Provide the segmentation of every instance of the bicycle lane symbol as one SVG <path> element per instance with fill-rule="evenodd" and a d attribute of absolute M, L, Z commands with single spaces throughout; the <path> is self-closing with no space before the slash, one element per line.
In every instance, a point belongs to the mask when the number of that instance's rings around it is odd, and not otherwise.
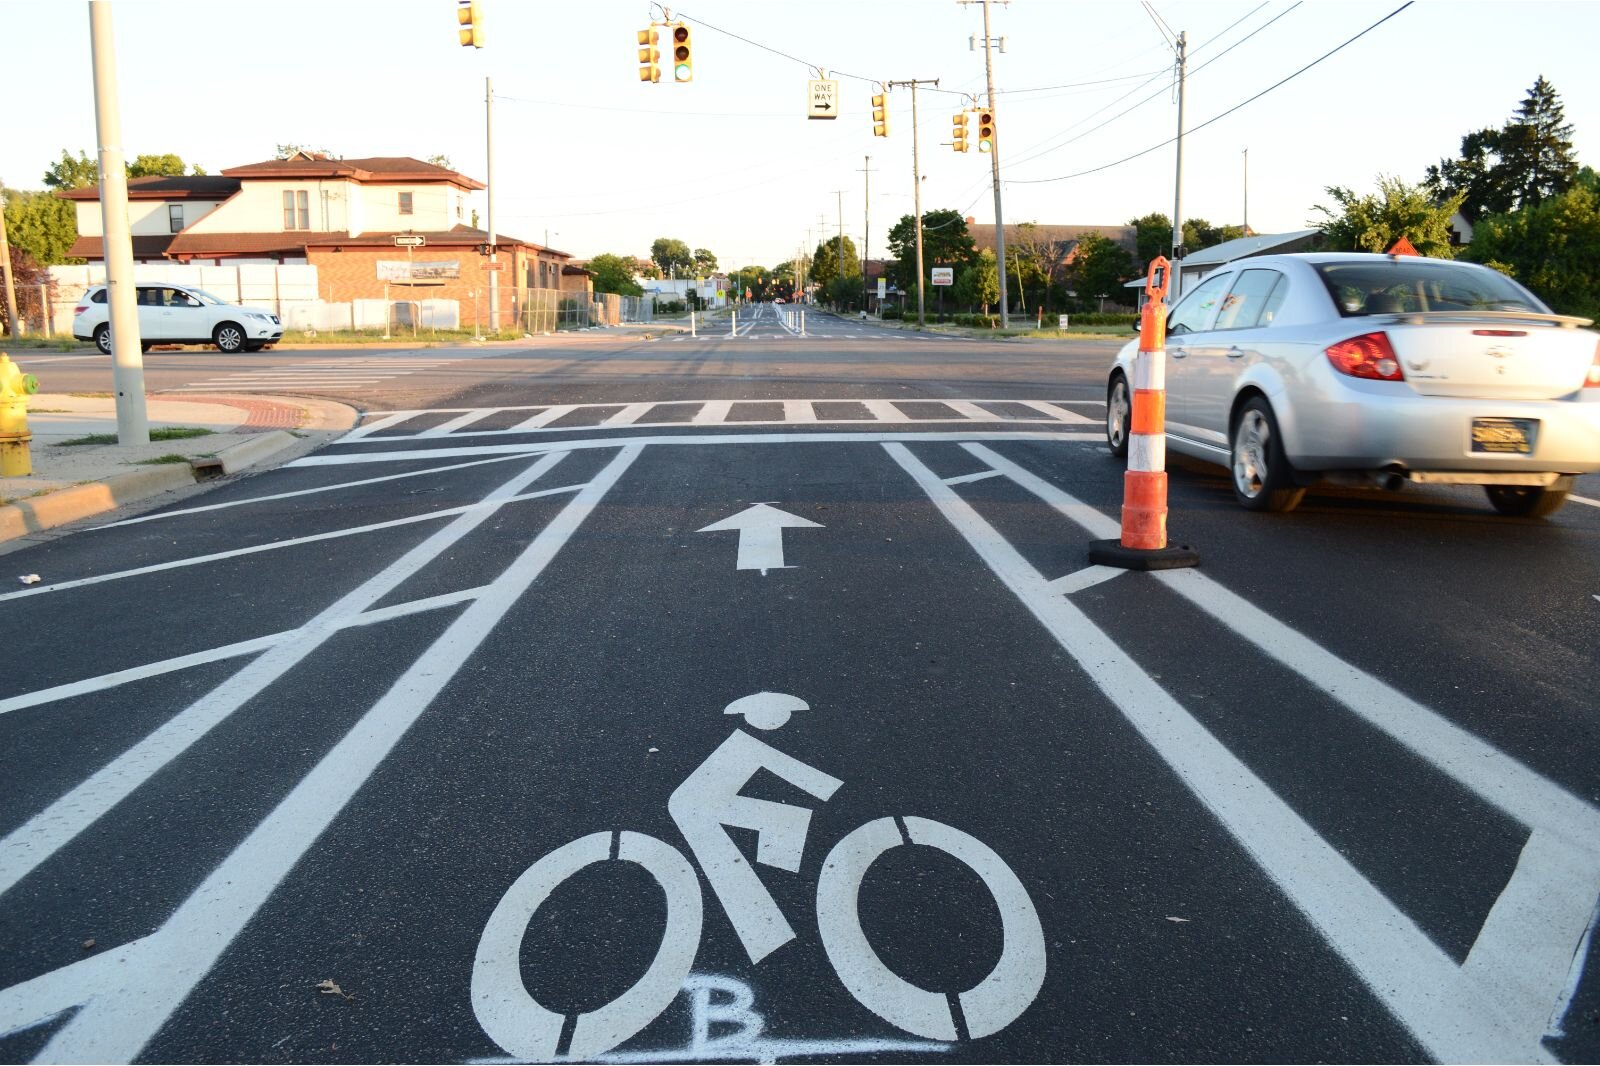
<path fill-rule="evenodd" d="M 844 986 L 864 1006 L 897 1028 L 926 1039 L 950 1042 L 961 1038 L 951 1000 L 957 1001 L 968 1039 L 991 1035 L 1006 1027 L 1030 1006 L 1043 984 L 1047 958 L 1039 918 L 1024 886 L 1002 858 L 977 838 L 938 821 L 910 816 L 874 818 L 837 842 L 823 862 L 817 890 L 818 928 L 825 953 Z M 676 847 L 643 833 L 602 831 L 576 839 L 539 859 L 510 886 L 492 913 L 479 940 L 471 983 L 472 1007 L 486 1034 L 511 1056 L 536 1061 L 555 1060 L 566 1017 L 538 1003 L 523 984 L 520 958 L 523 935 L 540 906 L 562 882 L 593 863 L 616 859 L 640 864 L 660 885 L 667 902 L 666 925 L 654 958 L 642 976 L 618 998 L 575 1019 L 565 1059 L 601 1058 L 654 1021 L 685 987 L 699 948 L 703 919 L 701 887 L 693 868 Z M 743 796 L 740 789 L 763 768 L 825 803 L 844 782 L 794 758 L 741 729 L 735 729 L 670 796 L 669 812 L 754 964 L 796 937 L 759 875 L 728 836 L 727 826 L 756 832 L 756 863 L 797 874 L 813 812 L 803 807 Z M 906 842 L 939 848 L 974 870 L 991 893 L 1002 919 L 1001 957 L 983 981 L 954 996 L 918 987 L 893 972 L 875 953 L 859 920 L 858 895 L 862 880 L 877 857 Z M 750 727 L 770 732 L 808 704 L 789 694 L 762 692 L 734 702 L 723 713 L 742 715 Z"/>

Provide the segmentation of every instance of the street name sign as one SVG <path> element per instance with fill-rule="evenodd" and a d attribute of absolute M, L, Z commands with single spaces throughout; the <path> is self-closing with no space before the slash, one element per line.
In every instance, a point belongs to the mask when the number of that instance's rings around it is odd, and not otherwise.
<path fill-rule="evenodd" d="M 933 267 L 932 272 L 931 283 L 935 286 L 948 286 L 953 285 L 953 279 L 954 267 Z"/>
<path fill-rule="evenodd" d="M 426 246 L 426 239 L 424 235 L 416 234 L 402 234 L 393 236 L 394 246 L 399 247 L 408 247 L 413 248 Z"/>
<path fill-rule="evenodd" d="M 837 79 L 808 79 L 808 119 L 834 119 L 838 116 L 839 93 L 839 83 Z"/>

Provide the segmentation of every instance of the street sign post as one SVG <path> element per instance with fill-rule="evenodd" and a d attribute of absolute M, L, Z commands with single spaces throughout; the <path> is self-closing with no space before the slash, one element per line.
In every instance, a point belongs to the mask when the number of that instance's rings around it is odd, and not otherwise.
<path fill-rule="evenodd" d="M 933 267 L 931 273 L 931 283 L 935 286 L 948 286 L 953 285 L 953 279 L 954 267 Z"/>
<path fill-rule="evenodd" d="M 808 79 L 808 119 L 833 119 L 837 117 L 839 105 L 839 83 L 837 79 Z"/>

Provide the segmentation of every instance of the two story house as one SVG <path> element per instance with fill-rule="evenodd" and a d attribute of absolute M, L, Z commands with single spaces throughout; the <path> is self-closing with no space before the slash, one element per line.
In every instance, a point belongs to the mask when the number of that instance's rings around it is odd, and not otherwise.
<path fill-rule="evenodd" d="M 333 302 L 412 292 L 415 298 L 455 299 L 469 304 L 487 291 L 487 232 L 470 225 L 469 193 L 486 188 L 481 182 L 448 168 L 407 157 L 340 159 L 321 153 L 298 152 L 288 157 L 229 168 L 214 176 L 142 177 L 128 180 L 129 211 L 135 261 L 215 265 L 308 264 L 318 267 L 319 296 Z M 572 256 L 503 234 L 497 234 L 504 306 L 512 308 L 518 288 L 563 289 L 563 270 Z M 92 187 L 60 191 L 57 195 L 75 203 L 78 237 L 69 254 L 91 261 L 103 260 L 100 189 Z M 395 245 L 395 236 L 420 237 L 424 243 L 408 251 Z"/>

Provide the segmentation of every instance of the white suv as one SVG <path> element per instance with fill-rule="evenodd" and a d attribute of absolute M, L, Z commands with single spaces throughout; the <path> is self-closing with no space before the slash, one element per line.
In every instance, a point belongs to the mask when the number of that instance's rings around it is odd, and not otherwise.
<path fill-rule="evenodd" d="M 222 352 L 257 351 L 279 340 L 284 330 L 277 316 L 263 309 L 230 304 L 198 288 L 170 283 L 139 283 L 135 288 L 141 346 L 146 351 L 154 344 L 213 344 Z M 78 340 L 93 340 L 100 351 L 109 354 L 112 349 L 106 287 L 101 285 L 89 288 L 74 309 L 73 334 Z"/>

